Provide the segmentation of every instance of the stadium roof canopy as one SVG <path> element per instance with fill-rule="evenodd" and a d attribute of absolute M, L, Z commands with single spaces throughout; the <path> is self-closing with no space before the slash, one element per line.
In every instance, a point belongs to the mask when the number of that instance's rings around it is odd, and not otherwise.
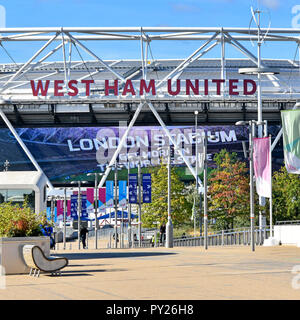
<path fill-rule="evenodd" d="M 258 68 L 258 60 L 255 53 L 249 51 L 243 43 L 248 42 L 264 41 L 270 43 L 286 42 L 299 43 L 299 29 L 260 29 L 259 36 L 257 28 L 156 28 L 20 28 L 0 29 L 2 53 L 0 57 L 0 90 L 1 108 L 15 126 L 28 126 L 116 125 L 120 121 L 129 121 L 141 100 L 140 96 L 129 93 L 121 94 L 130 79 L 134 88 L 139 88 L 142 79 L 146 81 L 155 80 L 156 93 L 148 93 L 146 97 L 151 102 L 167 124 L 184 124 L 193 122 L 195 109 L 199 111 L 199 122 L 212 123 L 232 123 L 238 120 L 254 119 L 257 111 L 257 92 L 251 95 L 244 94 L 244 79 L 257 81 L 257 74 L 242 74 L 240 69 Z M 300 97 L 300 70 L 299 61 L 286 59 L 281 60 L 261 59 L 261 67 L 273 71 L 261 75 L 261 91 L 263 102 L 264 120 L 279 122 L 279 110 L 290 109 Z M 123 57 L 117 60 L 102 60 L 100 52 L 90 49 L 90 43 L 109 40 L 128 41 L 136 41 L 140 43 L 141 59 L 133 60 Z M 196 41 L 199 47 L 187 57 L 180 59 L 150 59 L 149 51 L 153 41 L 174 41 Z M 36 51 L 36 44 L 41 43 L 40 47 L 29 60 L 23 63 L 15 63 L 6 45 L 13 42 L 27 47 L 33 43 Z M 65 86 L 72 80 L 78 81 L 78 94 L 70 98 L 67 87 L 62 88 L 63 96 L 55 95 L 54 87 L 57 80 L 63 81 Z M 157 122 L 149 110 L 143 110 L 135 124 L 152 124 Z M 225 48 L 228 44 L 241 52 L 241 59 L 233 59 L 225 56 Z M 220 57 L 213 59 L 205 59 L 205 54 L 217 46 L 221 46 Z M 34 95 L 32 87 L 37 88 L 39 81 L 44 87 L 49 80 L 49 88 L 44 96 L 40 94 Z M 193 86 L 199 83 L 199 93 L 195 94 L 192 89 L 187 95 L 186 86 L 186 79 L 191 80 Z M 180 91 L 175 95 L 168 94 L 168 80 L 175 91 L 178 79 L 181 81 Z M 225 80 L 218 93 L 213 79 Z M 111 94 L 114 80 L 118 80 L 118 95 Z M 230 89 L 229 80 L 235 80 L 236 87 L 234 95 Z M 88 97 L 86 90 L 86 80 L 93 80 Z M 50 60 L 57 52 L 61 53 L 61 61 Z M 79 52 L 89 55 L 92 59 L 84 60 Z M 108 95 L 105 91 L 105 80 L 111 88 Z M 10 63 L 1 63 L 5 56 L 10 58 Z M 79 54 L 80 60 L 74 59 L 75 53 Z"/>

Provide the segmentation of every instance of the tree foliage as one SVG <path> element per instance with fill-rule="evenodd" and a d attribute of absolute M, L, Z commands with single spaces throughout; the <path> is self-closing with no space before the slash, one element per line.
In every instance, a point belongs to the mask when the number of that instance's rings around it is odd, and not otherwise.
<path fill-rule="evenodd" d="M 5 237 L 14 237 L 37 236 L 42 235 L 41 231 L 40 226 L 45 220 L 45 216 L 38 215 L 29 208 L 25 202 L 22 208 L 17 205 L 13 205 L 9 203 L 2 203 L 0 206 L 0 236 Z"/>
<path fill-rule="evenodd" d="M 230 154 L 225 150 L 223 150 L 213 159 L 217 161 L 218 169 L 212 172 L 209 181 L 209 206 L 210 218 L 215 218 L 216 222 L 215 229 L 228 229 L 234 227 L 234 222 L 241 222 L 248 219 L 249 215 L 249 179 L 247 175 L 248 171 L 244 162 L 236 161 L 236 154 Z"/>
<path fill-rule="evenodd" d="M 281 169 L 273 174 L 273 214 L 274 222 L 278 221 L 291 220 L 300 220 L 300 176 L 296 174 L 289 174 L 284 165 Z"/>
<path fill-rule="evenodd" d="M 162 163 L 160 167 L 151 169 L 152 179 L 152 203 L 148 204 L 143 204 L 142 211 L 143 211 L 142 218 L 143 226 L 148 227 L 152 227 L 156 224 L 166 223 L 168 218 L 168 173 L 167 166 Z M 189 219 L 191 214 L 191 204 L 187 201 L 185 188 L 184 184 L 176 173 L 174 167 L 171 170 L 171 209 L 172 221 L 175 226 Z"/>

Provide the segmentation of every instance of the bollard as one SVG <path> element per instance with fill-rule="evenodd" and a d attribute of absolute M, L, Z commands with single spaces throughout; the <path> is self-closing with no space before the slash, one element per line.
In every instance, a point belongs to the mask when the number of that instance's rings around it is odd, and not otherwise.
<path fill-rule="evenodd" d="M 221 241 L 223 247 L 224 245 L 224 230 L 222 230 L 222 243 Z"/>

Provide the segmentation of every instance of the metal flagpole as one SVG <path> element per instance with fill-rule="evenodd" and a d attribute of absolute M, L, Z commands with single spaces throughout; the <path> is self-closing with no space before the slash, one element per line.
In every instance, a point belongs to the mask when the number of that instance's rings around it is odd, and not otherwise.
<path fill-rule="evenodd" d="M 98 248 L 97 243 L 98 224 L 98 218 L 97 220 L 98 210 L 98 184 L 97 173 L 95 173 L 95 249 L 97 249 Z"/>
<path fill-rule="evenodd" d="M 63 247 L 65 251 L 66 248 L 66 213 L 67 209 L 66 200 L 67 195 L 66 194 L 66 186 L 64 189 L 64 225 L 63 240 Z"/>
<path fill-rule="evenodd" d="M 196 111 L 194 112 L 195 116 L 195 140 L 196 144 L 195 147 L 195 151 L 196 165 L 195 163 L 196 169 L 195 167 L 196 173 L 196 192 L 195 197 L 198 196 L 198 143 L 197 126 L 197 121 L 198 111 Z M 194 237 L 196 237 L 196 215 L 197 209 L 196 211 L 195 200 L 194 203 Z"/>
<path fill-rule="evenodd" d="M 115 160 L 115 171 L 114 175 L 115 181 L 115 187 L 114 191 L 115 199 L 115 224 L 114 228 L 115 240 L 115 248 L 117 249 L 118 236 L 117 231 L 117 223 L 118 207 L 117 190 L 117 185 L 118 181 L 117 172 L 117 163 Z"/>
<path fill-rule="evenodd" d="M 254 212 L 254 192 L 253 169 L 253 139 L 254 123 L 255 122 L 251 121 L 250 133 L 249 134 L 250 160 L 249 158 L 250 162 L 250 214 L 251 234 L 251 245 L 252 251 L 255 251 L 254 230 L 254 217 L 255 219 Z"/>
<path fill-rule="evenodd" d="M 80 249 L 80 233 L 81 217 L 81 183 L 82 182 L 78 181 L 78 249 Z"/>
<path fill-rule="evenodd" d="M 131 203 L 129 201 L 130 201 L 129 194 L 129 183 L 130 167 L 130 163 L 128 160 L 128 189 L 127 196 L 128 200 L 127 204 L 128 206 L 128 211 L 127 209 L 128 213 L 128 242 L 130 248 L 131 246 L 131 231 L 132 233 L 131 226 Z"/>
<path fill-rule="evenodd" d="M 271 135 L 269 135 L 270 151 L 269 150 L 270 154 L 269 156 L 270 158 L 270 179 L 271 191 L 269 203 L 270 207 L 270 238 L 274 237 L 273 236 L 273 221 L 272 212 L 273 214 L 272 205 L 272 155 L 271 144 L 272 146 L 271 139 Z"/>
<path fill-rule="evenodd" d="M 141 235 L 142 237 L 141 226 L 141 192 L 141 159 L 139 156 L 138 167 L 138 179 L 139 193 L 138 191 L 139 199 L 138 216 L 138 229 L 139 243 L 139 247 L 142 247 L 142 242 Z"/>
<path fill-rule="evenodd" d="M 208 247 L 208 220 L 207 209 L 208 211 L 207 204 L 207 133 L 205 130 L 204 151 L 204 246 L 207 251 Z"/>
<path fill-rule="evenodd" d="M 168 157 L 168 221 L 166 227 L 166 248 L 173 248 L 173 227 L 171 215 L 171 146 L 169 143 L 168 154 L 169 152 Z"/>

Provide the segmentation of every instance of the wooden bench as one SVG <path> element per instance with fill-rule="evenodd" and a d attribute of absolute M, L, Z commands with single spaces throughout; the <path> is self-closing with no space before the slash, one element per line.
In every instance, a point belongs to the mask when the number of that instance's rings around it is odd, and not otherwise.
<path fill-rule="evenodd" d="M 29 275 L 31 275 L 39 277 L 40 271 L 44 272 L 48 272 L 52 275 L 62 275 L 60 270 L 68 265 L 68 259 L 64 257 L 55 257 L 57 256 L 46 257 L 44 253 L 40 247 L 35 245 L 25 245 L 23 248 L 23 255 L 25 262 L 30 269 Z"/>

